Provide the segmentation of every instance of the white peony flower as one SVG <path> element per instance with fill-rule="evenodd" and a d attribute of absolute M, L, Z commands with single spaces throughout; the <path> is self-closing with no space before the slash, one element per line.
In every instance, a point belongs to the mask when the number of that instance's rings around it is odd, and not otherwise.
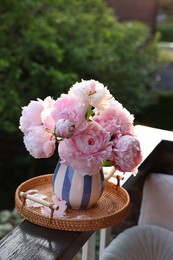
<path fill-rule="evenodd" d="M 82 82 L 74 84 L 70 89 L 68 93 L 72 98 L 79 98 L 77 99 L 81 101 L 79 102 L 83 102 L 83 105 L 86 106 L 90 105 L 94 107 L 102 110 L 110 108 L 109 107 L 110 101 L 113 97 L 110 93 L 108 89 L 101 83 L 97 81 L 93 80 L 82 80 Z"/>

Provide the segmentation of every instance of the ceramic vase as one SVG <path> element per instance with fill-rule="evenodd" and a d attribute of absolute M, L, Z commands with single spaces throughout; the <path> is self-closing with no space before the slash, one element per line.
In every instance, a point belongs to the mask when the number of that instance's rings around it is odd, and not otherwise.
<path fill-rule="evenodd" d="M 103 171 L 101 170 L 97 173 L 92 174 L 94 175 L 88 175 L 82 176 L 82 174 L 78 174 L 71 166 L 67 166 L 59 161 L 54 172 L 53 181 L 53 190 L 56 196 L 60 198 L 61 200 L 65 200 L 68 208 L 75 209 L 86 209 L 91 207 L 97 203 L 102 194 L 104 186 L 104 178 Z"/>

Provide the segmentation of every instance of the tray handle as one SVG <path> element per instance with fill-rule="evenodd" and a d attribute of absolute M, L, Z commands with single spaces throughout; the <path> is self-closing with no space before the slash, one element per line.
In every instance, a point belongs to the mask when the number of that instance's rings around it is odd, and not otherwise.
<path fill-rule="evenodd" d="M 22 202 L 23 206 L 24 206 L 26 202 L 26 199 L 28 199 L 35 202 L 40 204 L 41 205 L 48 207 L 51 209 L 51 214 L 50 218 L 53 219 L 53 216 L 54 210 L 58 210 L 59 208 L 59 206 L 53 203 L 51 203 L 47 201 L 34 197 L 36 196 L 31 195 L 26 192 L 20 192 L 20 197 L 23 198 L 23 204 Z"/>
<path fill-rule="evenodd" d="M 117 173 L 116 174 L 116 170 L 114 166 L 112 166 L 109 171 L 108 173 L 103 167 L 104 178 L 106 183 L 111 177 L 113 177 L 117 179 L 117 186 L 120 186 L 120 180 L 122 180 L 125 178 Z"/>

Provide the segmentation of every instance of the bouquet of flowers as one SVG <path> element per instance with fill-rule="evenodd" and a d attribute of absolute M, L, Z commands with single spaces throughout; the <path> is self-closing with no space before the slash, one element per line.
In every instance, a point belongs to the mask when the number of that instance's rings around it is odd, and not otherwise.
<path fill-rule="evenodd" d="M 63 94 L 55 100 L 51 96 L 47 97 L 43 100 L 39 99 L 30 102 L 27 106 L 23 107 L 20 119 L 20 129 L 24 134 L 24 144 L 31 155 L 36 158 L 47 158 L 53 155 L 56 149 L 56 144 L 58 144 L 58 152 L 61 162 L 72 167 L 78 173 L 84 175 L 92 175 L 97 173 L 105 163 L 113 166 L 121 172 L 132 172 L 136 173 L 136 168 L 141 161 L 141 151 L 139 142 L 134 133 L 134 128 L 133 124 L 134 118 L 110 93 L 108 89 L 100 82 L 93 80 L 83 80 L 76 83 L 69 89 L 68 94 Z"/>

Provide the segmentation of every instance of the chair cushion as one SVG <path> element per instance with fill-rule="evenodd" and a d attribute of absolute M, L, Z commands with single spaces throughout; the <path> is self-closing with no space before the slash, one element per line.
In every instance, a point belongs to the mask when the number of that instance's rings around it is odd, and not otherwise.
<path fill-rule="evenodd" d="M 139 216 L 138 225 L 142 225 L 149 224 L 157 225 L 168 229 L 173 231 L 173 177 L 172 175 L 151 173 L 147 178 L 144 185 L 143 191 L 143 195 L 140 214 Z"/>
<path fill-rule="evenodd" d="M 118 235 L 109 245 L 109 246 L 104 249 L 100 260 L 139 260 L 169 260 L 173 258 L 173 232 L 158 226 L 150 225 L 145 225 L 141 226 L 135 226 L 126 230 Z"/>

